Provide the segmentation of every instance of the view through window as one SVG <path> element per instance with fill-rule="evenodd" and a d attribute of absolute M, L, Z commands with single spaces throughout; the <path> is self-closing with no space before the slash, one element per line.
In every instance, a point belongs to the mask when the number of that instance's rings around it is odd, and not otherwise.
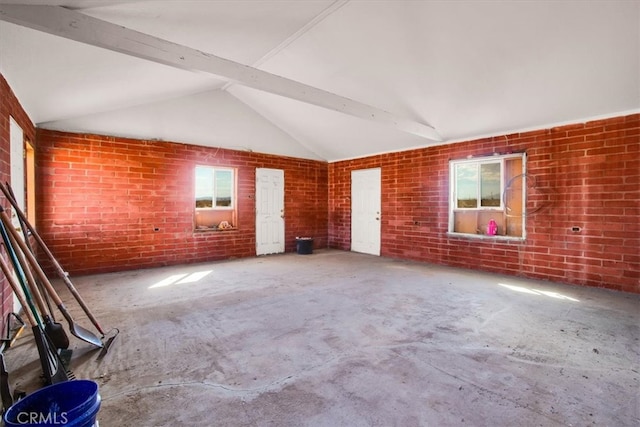
<path fill-rule="evenodd" d="M 454 160 L 450 162 L 450 199 L 449 232 L 454 233 L 514 237 L 524 238 L 524 206 L 525 196 L 524 173 L 525 157 L 524 153 L 499 156 L 492 156 L 460 160 Z"/>
<path fill-rule="evenodd" d="M 222 230 L 235 228 L 236 221 L 235 200 L 235 170 L 231 168 L 227 168 L 206 166 L 196 166 L 195 171 L 195 224 L 196 230 Z"/>

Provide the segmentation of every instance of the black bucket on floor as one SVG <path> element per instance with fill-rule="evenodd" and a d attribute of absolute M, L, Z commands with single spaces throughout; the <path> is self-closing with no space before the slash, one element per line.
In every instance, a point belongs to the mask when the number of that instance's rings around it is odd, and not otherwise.
<path fill-rule="evenodd" d="M 297 253 L 300 254 L 306 255 L 307 254 L 312 254 L 313 252 L 313 238 L 309 237 L 296 237 L 296 245 Z"/>

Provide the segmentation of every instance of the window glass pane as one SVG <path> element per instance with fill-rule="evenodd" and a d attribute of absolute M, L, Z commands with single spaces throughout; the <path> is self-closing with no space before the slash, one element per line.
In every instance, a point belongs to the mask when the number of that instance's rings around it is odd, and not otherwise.
<path fill-rule="evenodd" d="M 500 207 L 501 203 L 500 187 L 501 176 L 500 171 L 500 163 L 480 164 L 481 204 L 482 207 Z"/>
<path fill-rule="evenodd" d="M 232 206 L 233 177 L 232 170 L 215 170 L 215 184 L 216 188 L 215 197 L 215 207 L 228 207 Z"/>
<path fill-rule="evenodd" d="M 196 208 L 209 208 L 213 207 L 213 168 L 205 167 L 195 167 L 195 188 Z"/>
<path fill-rule="evenodd" d="M 478 208 L 478 171 L 477 164 L 458 164 L 456 167 L 455 173 L 456 203 L 457 208 Z"/>

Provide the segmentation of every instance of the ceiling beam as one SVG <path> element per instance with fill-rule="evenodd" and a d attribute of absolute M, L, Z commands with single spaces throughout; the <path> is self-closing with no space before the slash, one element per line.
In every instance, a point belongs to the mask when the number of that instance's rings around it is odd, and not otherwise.
<path fill-rule="evenodd" d="M 205 72 L 224 78 L 239 84 L 343 113 L 357 117 L 389 125 L 399 130 L 434 141 L 443 140 L 432 126 L 410 119 L 398 116 L 380 109 L 327 91 L 226 59 L 133 30 L 62 7 L 56 6 L 0 4 L 0 20 L 76 41 L 182 69 Z"/>

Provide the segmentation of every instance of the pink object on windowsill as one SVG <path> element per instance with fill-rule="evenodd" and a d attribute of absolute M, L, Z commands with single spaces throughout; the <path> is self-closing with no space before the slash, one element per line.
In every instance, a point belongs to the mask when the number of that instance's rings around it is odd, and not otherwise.
<path fill-rule="evenodd" d="M 493 219 L 491 219 L 487 225 L 487 235 L 496 235 L 498 230 L 498 227 L 496 221 Z"/>

